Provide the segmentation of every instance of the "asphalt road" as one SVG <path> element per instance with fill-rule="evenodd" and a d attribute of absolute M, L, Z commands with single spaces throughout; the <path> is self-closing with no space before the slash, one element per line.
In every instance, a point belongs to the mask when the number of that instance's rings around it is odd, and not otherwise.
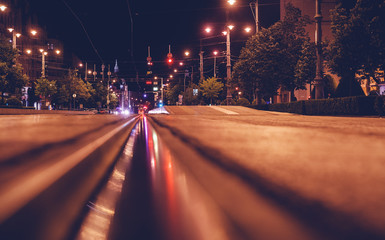
<path fill-rule="evenodd" d="M 301 239 L 385 239 L 385 209 L 384 205 L 385 193 L 384 183 L 385 179 L 385 120 L 380 118 L 334 117 L 303 116 L 290 114 L 259 111 L 241 107 L 179 106 L 181 107 L 166 107 L 170 115 L 155 115 L 150 117 L 160 132 L 172 132 L 171 136 L 167 142 L 172 147 L 176 137 L 217 167 L 252 189 L 257 197 L 266 204 L 245 204 L 252 198 L 246 194 L 243 201 L 234 196 L 239 186 L 220 191 L 223 187 L 218 179 L 199 170 L 195 171 L 198 181 L 208 189 L 215 200 L 224 210 L 233 222 L 242 223 L 242 218 L 252 220 L 253 224 L 247 227 L 248 221 L 240 226 L 250 239 L 255 239 L 260 234 L 264 234 L 261 239 L 282 239 L 283 235 L 276 233 L 287 229 L 294 237 L 302 235 Z M 184 156 L 183 150 L 173 149 L 180 156 Z M 244 217 L 238 217 L 240 211 L 244 211 Z M 211 184 L 216 181 L 219 185 Z M 254 215 L 259 214 L 259 218 Z"/>
<path fill-rule="evenodd" d="M 378 118 L 335 117 L 318 117 L 259 111 L 242 107 L 179 106 L 166 108 L 170 114 L 158 114 L 142 116 L 133 130 L 122 135 L 119 145 L 115 140 L 91 154 L 70 174 L 66 174 L 59 179 L 56 175 L 64 170 L 59 167 L 50 175 L 48 170 L 54 166 L 65 166 L 75 158 L 77 153 L 108 135 L 121 125 L 132 122 L 135 116 L 126 117 L 107 115 L 76 116 L 56 115 L 2 116 L 0 120 L 0 202 L 9 204 L 0 204 L 0 234 L 15 239 L 27 236 L 31 239 L 185 239 L 189 240 L 216 239 L 255 239 L 270 240 L 293 239 L 385 239 L 385 189 L 382 185 L 385 181 L 385 120 Z M 27 211 L 9 208 L 21 205 L 20 201 L 9 202 L 12 192 L 22 196 L 31 191 L 30 186 L 38 188 L 40 183 L 45 184 L 46 175 L 56 179 L 47 193 L 27 204 Z M 109 166 L 111 159 L 100 168 L 110 149 L 115 148 L 115 152 L 122 152 L 112 170 Z M 60 228 L 60 224 L 48 228 L 45 223 L 53 218 L 60 222 L 66 221 L 72 226 L 71 231 Z M 95 174 L 108 176 L 100 186 L 87 178 Z M 75 223 L 65 218 L 67 211 L 77 218 Z M 123 150 L 119 147 L 130 134 Z M 84 203 L 76 208 L 74 203 L 79 201 Z M 16 192 L 12 186 L 20 186 Z M 87 196 L 93 196 L 85 202 Z"/>

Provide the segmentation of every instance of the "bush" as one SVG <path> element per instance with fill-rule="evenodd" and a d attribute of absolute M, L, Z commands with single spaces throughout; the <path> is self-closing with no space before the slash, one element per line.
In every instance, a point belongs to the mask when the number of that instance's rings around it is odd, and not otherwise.
<path fill-rule="evenodd" d="M 237 102 L 236 101 L 236 105 L 242 106 L 246 106 L 251 104 L 250 103 L 248 99 L 244 98 L 239 98 Z"/>
<path fill-rule="evenodd" d="M 22 102 L 17 98 L 16 97 L 12 97 L 8 99 L 7 98 L 6 104 L 9 106 L 17 107 L 21 107 L 22 106 Z"/>
<path fill-rule="evenodd" d="M 229 105 L 236 105 L 236 102 L 232 99 L 231 98 Z M 221 104 L 222 105 L 227 105 L 227 99 L 226 99 L 222 101 Z"/>
<path fill-rule="evenodd" d="M 357 96 L 355 97 L 351 97 L 328 99 L 302 101 L 287 103 L 272 104 L 268 105 L 262 105 L 252 106 L 252 108 L 263 110 L 294 113 L 298 114 L 309 115 L 368 115 L 385 114 L 385 97 L 365 96 Z"/>

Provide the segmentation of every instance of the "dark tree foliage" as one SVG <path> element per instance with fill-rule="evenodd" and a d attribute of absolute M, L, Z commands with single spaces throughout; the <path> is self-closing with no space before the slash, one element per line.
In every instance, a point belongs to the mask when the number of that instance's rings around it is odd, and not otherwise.
<path fill-rule="evenodd" d="M 234 66 L 234 81 L 237 81 L 244 92 L 244 96 L 250 100 L 255 99 L 256 95 L 267 99 L 276 95 L 278 87 L 282 87 L 289 91 L 303 88 L 308 79 L 312 77 L 314 70 L 311 62 L 303 62 L 309 60 L 313 61 L 315 53 L 313 48 L 309 42 L 311 42 L 305 30 L 305 26 L 310 23 L 310 18 L 302 15 L 300 10 L 289 3 L 286 7 L 286 14 L 285 18 L 267 29 L 264 29 L 250 38 L 241 52 L 239 59 Z"/>
<path fill-rule="evenodd" d="M 22 69 L 21 65 L 17 63 L 18 51 L 12 48 L 11 44 L 2 37 L 0 40 L 0 89 L 1 97 L 5 91 L 6 92 L 12 94 L 16 94 L 20 93 L 20 89 L 26 85 L 28 81 L 27 75 L 22 74 Z M 3 104 L 5 99 L 1 98 L 1 100 Z"/>
<path fill-rule="evenodd" d="M 328 59 L 328 64 L 332 71 L 342 77 L 345 83 L 356 85 L 359 83 L 355 80 L 355 75 L 358 71 L 368 78 L 372 77 L 375 81 L 379 82 L 377 71 L 384 69 L 385 57 L 385 0 L 357 0 L 350 4 L 344 1 L 335 8 L 332 12 L 332 30 L 334 38 L 330 44 Z M 357 88 L 353 86 L 351 89 Z"/>

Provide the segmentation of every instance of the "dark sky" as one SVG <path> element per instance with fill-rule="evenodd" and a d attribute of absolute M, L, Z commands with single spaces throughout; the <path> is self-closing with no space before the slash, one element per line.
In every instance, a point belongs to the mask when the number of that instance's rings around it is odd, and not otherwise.
<path fill-rule="evenodd" d="M 171 44 L 172 52 L 177 60 L 182 58 L 184 49 L 190 49 L 194 58 L 198 58 L 199 48 L 199 38 L 204 37 L 203 27 L 208 23 L 215 27 L 218 35 L 221 31 L 226 21 L 226 0 L 179 1 L 175 0 L 163 1 L 143 0 L 112 0 L 108 1 L 82 0 L 64 0 L 82 22 L 90 38 L 103 61 L 107 64 L 113 64 L 114 59 L 118 59 L 120 67 L 132 72 L 134 59 L 137 69 L 146 69 L 147 46 L 151 46 L 151 53 L 155 65 L 164 65 L 168 49 L 168 44 Z M 74 52 L 79 58 L 91 63 L 100 63 L 101 61 L 90 43 L 81 25 L 62 0 L 34 0 L 32 4 L 36 9 L 42 25 L 46 25 L 49 36 L 62 40 L 67 48 Z M 247 25 L 254 26 L 253 16 L 248 5 L 249 1 L 238 0 L 237 6 L 230 9 L 230 18 L 236 26 Z M 276 4 L 272 6 L 264 6 L 262 1 L 260 9 L 260 21 L 262 26 L 266 26 L 279 17 L 279 6 Z M 234 48 L 236 52 L 248 37 L 239 28 L 233 33 Z M 131 21 L 127 2 L 128 1 L 131 9 L 134 25 L 133 44 L 134 58 L 131 57 Z M 223 51 L 225 47 L 223 43 L 215 47 Z M 280 2 L 276 0 L 266 0 L 267 3 Z M 224 41 L 224 38 L 217 41 Z"/>

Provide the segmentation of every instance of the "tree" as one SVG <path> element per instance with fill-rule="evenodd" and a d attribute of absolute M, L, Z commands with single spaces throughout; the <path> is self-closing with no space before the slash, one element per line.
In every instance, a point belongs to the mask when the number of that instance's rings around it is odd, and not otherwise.
<path fill-rule="evenodd" d="M 207 98 L 210 99 L 210 104 L 212 104 L 212 100 L 218 98 L 220 92 L 223 90 L 224 84 L 218 81 L 217 78 L 211 77 L 213 78 L 209 78 L 200 83 L 199 86 L 202 92 L 202 95 Z"/>
<path fill-rule="evenodd" d="M 197 105 L 201 102 L 200 101 L 199 91 L 197 95 L 194 95 L 194 89 L 199 89 L 199 88 L 196 84 L 192 84 L 190 87 L 186 88 L 186 90 L 183 95 L 184 96 L 183 98 L 184 104 L 189 105 Z"/>
<path fill-rule="evenodd" d="M 1 97 L 6 92 L 13 94 L 18 94 L 20 89 L 26 85 L 28 81 L 28 77 L 22 73 L 22 69 L 20 64 L 16 63 L 16 60 L 18 56 L 17 50 L 12 48 L 11 44 L 2 37 L 0 40 L 0 87 Z M 2 97 L 2 104 L 4 103 L 4 99 Z"/>
<path fill-rule="evenodd" d="M 46 78 L 42 78 L 44 77 L 40 78 L 36 81 L 35 89 L 35 93 L 43 98 L 43 100 L 47 100 L 48 99 L 52 96 L 57 93 L 57 90 L 56 81 L 50 81 Z"/>
<path fill-rule="evenodd" d="M 304 48 L 308 47 L 310 40 L 305 30 L 305 26 L 311 22 L 309 16 L 302 16 L 300 10 L 289 3 L 286 7 L 286 15 L 284 19 L 278 22 L 267 29 L 264 29 L 257 34 L 253 36 L 247 41 L 246 45 L 242 50 L 239 58 L 234 67 L 234 78 L 244 91 L 244 96 L 250 100 L 254 100 L 256 96 L 267 98 L 273 97 L 276 93 L 278 88 L 282 87 L 287 90 L 292 91 L 296 89 L 304 88 L 304 80 L 296 78 L 296 71 L 301 71 L 305 72 L 305 69 L 300 69 L 308 66 L 304 64 L 298 63 L 301 59 L 301 54 L 304 52 L 315 55 L 315 52 L 306 51 Z"/>
<path fill-rule="evenodd" d="M 332 12 L 332 23 L 331 27 L 334 38 L 330 44 L 328 58 L 328 63 L 331 70 L 342 78 L 346 87 L 350 89 L 355 89 L 359 82 L 355 78 L 355 74 L 359 71 L 369 79 L 371 78 L 378 82 L 380 81 L 376 73 L 379 70 L 384 70 L 385 56 L 385 30 L 383 27 L 385 24 L 385 4 L 384 0 L 357 0 L 352 8 L 346 8 L 347 4 L 339 4 Z M 349 91 L 351 96 L 353 91 Z"/>

